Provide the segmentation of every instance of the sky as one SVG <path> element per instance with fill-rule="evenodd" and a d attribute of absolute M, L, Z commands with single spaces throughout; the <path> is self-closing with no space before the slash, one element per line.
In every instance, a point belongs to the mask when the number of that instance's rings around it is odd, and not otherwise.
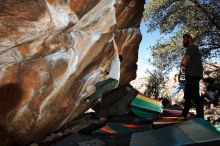
<path fill-rule="evenodd" d="M 157 30 L 153 32 L 149 33 L 147 32 L 147 28 L 143 20 L 140 27 L 140 28 L 142 36 L 142 40 L 139 47 L 138 61 L 137 63 L 138 67 L 137 74 L 138 77 L 142 77 L 147 75 L 146 70 L 152 71 L 154 67 L 150 64 L 149 64 L 148 60 L 150 59 L 152 54 L 151 53 L 150 46 L 153 46 L 157 41 L 158 40 L 162 37 L 166 39 L 167 38 L 171 36 L 173 34 L 167 35 L 166 36 L 161 34 L 160 34 L 159 30 Z"/>
<path fill-rule="evenodd" d="M 151 52 L 149 48 L 149 47 L 155 43 L 157 38 L 159 38 L 159 32 L 152 33 L 148 33 L 146 32 L 147 30 L 145 25 L 143 21 L 142 20 L 140 28 L 142 36 L 142 40 L 139 46 L 138 60 L 137 65 L 138 65 L 137 76 L 144 76 L 146 73 L 147 67 L 150 70 L 154 69 L 153 68 L 153 66 L 148 63 L 148 60 L 151 56 Z"/>

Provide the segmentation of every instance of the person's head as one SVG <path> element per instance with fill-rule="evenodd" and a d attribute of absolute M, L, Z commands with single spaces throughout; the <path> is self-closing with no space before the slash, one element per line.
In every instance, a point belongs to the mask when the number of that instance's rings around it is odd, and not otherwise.
<path fill-rule="evenodd" d="M 191 34 L 187 33 L 183 35 L 183 46 L 186 47 L 187 47 L 195 42 L 195 36 Z"/>
<path fill-rule="evenodd" d="M 121 63 L 123 60 L 123 59 L 122 55 L 119 55 L 119 59 Z"/>

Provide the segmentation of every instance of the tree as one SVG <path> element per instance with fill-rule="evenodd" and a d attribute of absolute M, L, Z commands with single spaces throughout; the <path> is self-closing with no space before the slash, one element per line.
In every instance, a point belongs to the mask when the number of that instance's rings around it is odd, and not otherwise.
<path fill-rule="evenodd" d="M 164 78 L 162 72 L 159 70 L 157 69 L 152 72 L 149 72 L 150 75 L 149 76 L 148 81 L 146 86 L 147 88 L 145 92 L 145 94 L 151 96 L 155 98 L 159 98 L 160 92 L 163 88 Z"/>
<path fill-rule="evenodd" d="M 173 32 L 175 33 L 170 39 L 164 40 L 163 38 L 155 45 L 151 47 L 153 55 L 155 65 L 158 64 L 164 70 L 169 71 L 175 66 L 179 65 L 179 60 L 183 53 L 182 44 L 182 35 L 187 32 L 193 33 L 196 37 L 196 43 L 200 46 L 204 59 L 214 57 L 220 57 L 220 4 L 219 0 L 149 0 L 145 9 L 144 16 L 145 21 L 149 32 L 156 31 L 154 30 L 159 29 L 161 33 L 167 34 Z"/>

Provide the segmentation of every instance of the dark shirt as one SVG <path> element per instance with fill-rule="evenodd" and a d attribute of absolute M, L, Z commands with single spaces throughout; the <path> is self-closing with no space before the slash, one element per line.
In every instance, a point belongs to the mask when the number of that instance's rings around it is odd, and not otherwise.
<path fill-rule="evenodd" d="M 189 55 L 190 57 L 190 62 L 186 69 L 186 76 L 195 76 L 199 77 L 197 76 L 202 77 L 203 75 L 203 69 L 201 57 L 201 54 L 199 50 L 198 46 L 194 45 L 192 45 L 186 48 L 186 52 L 185 55 Z"/>

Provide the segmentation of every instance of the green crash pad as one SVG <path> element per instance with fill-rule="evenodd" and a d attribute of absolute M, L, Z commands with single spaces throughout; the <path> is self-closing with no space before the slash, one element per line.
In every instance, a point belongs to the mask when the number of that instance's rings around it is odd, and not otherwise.
<path fill-rule="evenodd" d="M 132 101 L 130 105 L 130 108 L 133 113 L 137 116 L 143 118 L 151 120 L 154 119 L 159 118 L 159 117 L 162 112 L 163 111 L 161 102 L 158 100 L 151 98 L 139 93 Z"/>

